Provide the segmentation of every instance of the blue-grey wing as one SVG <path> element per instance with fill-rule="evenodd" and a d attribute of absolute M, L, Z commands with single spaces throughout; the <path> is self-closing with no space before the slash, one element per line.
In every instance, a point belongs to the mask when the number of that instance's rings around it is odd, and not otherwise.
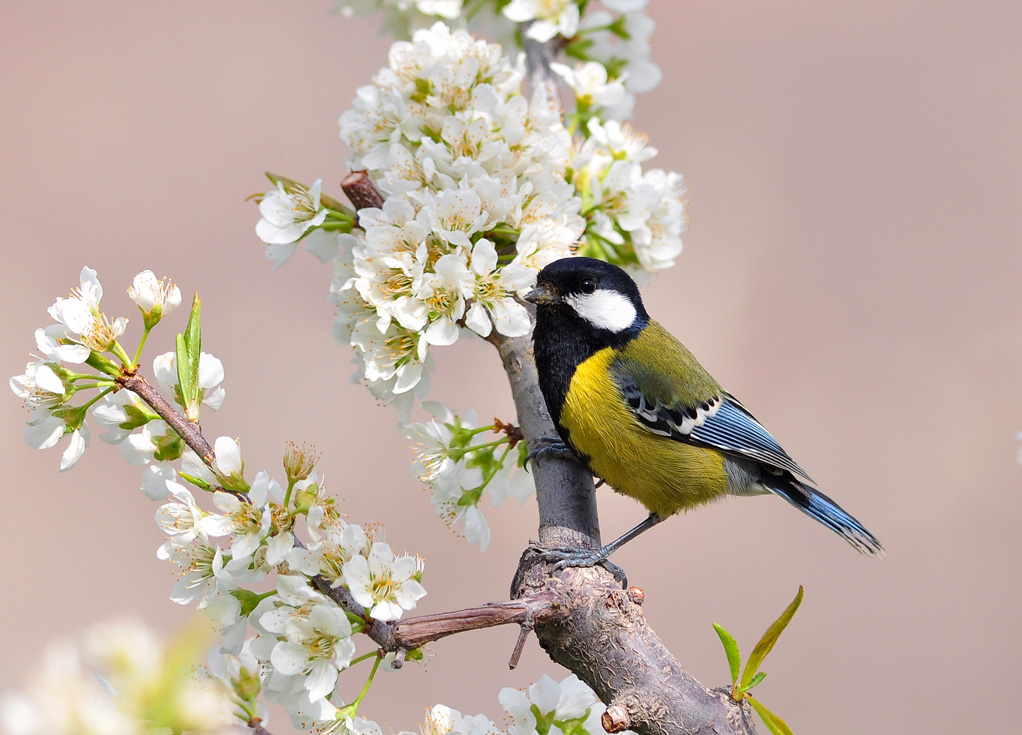
<path fill-rule="evenodd" d="M 789 471 L 811 481 L 810 477 L 783 449 L 772 436 L 755 418 L 748 410 L 729 394 L 725 394 L 724 399 L 715 413 L 705 419 L 701 425 L 695 426 L 689 436 L 691 442 L 733 453 L 754 459 L 774 467 Z"/>
<path fill-rule="evenodd" d="M 716 449 L 751 459 L 811 479 L 807 473 L 788 455 L 772 436 L 738 400 L 726 392 L 697 406 L 669 405 L 664 403 L 662 390 L 655 398 L 641 389 L 633 372 L 615 365 L 612 374 L 628 407 L 638 422 L 652 433 L 682 442 Z"/>

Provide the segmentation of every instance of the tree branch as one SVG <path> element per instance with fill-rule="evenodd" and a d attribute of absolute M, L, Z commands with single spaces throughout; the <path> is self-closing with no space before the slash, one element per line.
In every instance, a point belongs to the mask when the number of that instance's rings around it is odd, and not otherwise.
<path fill-rule="evenodd" d="M 214 450 L 202 434 L 199 426 L 187 420 L 155 389 L 137 372 L 121 375 L 117 380 L 119 386 L 136 394 L 156 412 L 212 470 L 215 457 Z"/>
<path fill-rule="evenodd" d="M 605 728 L 616 732 L 630 727 L 643 735 L 664 735 L 680 733 L 748 735 L 755 732 L 746 705 L 734 702 L 726 691 L 709 691 L 684 670 L 644 619 L 641 607 L 642 595 L 623 591 L 608 571 L 600 567 L 566 569 L 553 573 L 550 565 L 538 561 L 536 548 L 524 552 L 512 584 L 512 597 L 526 599 L 552 592 L 567 610 L 567 616 L 553 621 L 536 621 L 537 639 L 553 660 L 579 675 L 608 706 Z M 580 463 L 549 456 L 539 456 L 533 466 L 540 517 L 539 533 L 541 545 L 591 546 L 600 544 L 593 477 Z M 541 392 L 528 337 L 504 338 L 494 334 L 491 339 L 498 349 L 507 373 L 521 428 L 531 449 L 542 438 L 556 435 Z M 555 79 L 550 67 L 554 47 L 531 41 L 522 29 L 532 88 L 543 87 L 557 100 Z"/>
<path fill-rule="evenodd" d="M 442 638 L 467 631 L 509 624 L 529 625 L 540 624 L 554 624 L 567 618 L 567 613 L 558 594 L 551 591 L 543 591 L 514 600 L 488 603 L 476 607 L 402 619 L 398 621 L 380 621 L 370 618 L 365 608 L 352 599 L 349 591 L 342 587 L 331 588 L 328 579 L 318 576 L 312 579 L 317 587 L 343 608 L 365 620 L 364 632 L 385 651 L 410 651 Z"/>

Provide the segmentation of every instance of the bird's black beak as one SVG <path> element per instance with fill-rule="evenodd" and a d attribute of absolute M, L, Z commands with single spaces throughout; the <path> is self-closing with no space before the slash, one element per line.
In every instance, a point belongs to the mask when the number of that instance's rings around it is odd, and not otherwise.
<path fill-rule="evenodd" d="M 558 294 L 548 286 L 541 284 L 526 294 L 522 297 L 527 301 L 537 305 L 545 305 L 559 302 L 561 300 Z"/>

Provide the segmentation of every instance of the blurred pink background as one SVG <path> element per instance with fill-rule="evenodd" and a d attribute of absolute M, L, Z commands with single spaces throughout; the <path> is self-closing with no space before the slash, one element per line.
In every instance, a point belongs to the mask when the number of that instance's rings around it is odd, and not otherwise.
<path fill-rule="evenodd" d="M 1022 5 L 1012 2 L 786 0 L 767 4 L 653 2 L 655 58 L 666 74 L 660 88 L 639 99 L 634 122 L 661 151 L 654 164 L 683 172 L 690 188 L 692 224 L 679 265 L 645 286 L 649 309 L 758 415 L 819 484 L 876 533 L 889 550 L 883 561 L 868 560 L 776 498 L 736 499 L 669 521 L 614 557 L 646 593 L 646 615 L 673 652 L 706 685 L 724 684 L 728 667 L 710 622 L 726 625 L 747 651 L 803 583 L 804 606 L 768 661 L 760 698 L 798 733 L 1012 732 L 996 702 L 1013 701 L 1021 647 L 1018 543 L 1022 484 L 1015 434 L 1022 426 L 1021 208 Z M 76 284 L 82 264 L 98 269 L 110 315 L 137 313 L 123 290 L 146 267 L 205 297 L 205 347 L 225 362 L 227 402 L 203 423 L 208 434 L 241 436 L 249 470 L 277 470 L 285 440 L 314 441 L 325 453 L 321 466 L 353 521 L 385 523 L 390 543 L 426 557 L 424 614 L 504 598 L 520 551 L 537 530 L 535 504 L 487 510 L 494 541 L 485 555 L 456 537 L 432 514 L 427 494 L 408 471 L 411 453 L 391 409 L 377 408 L 366 390 L 349 383 L 351 351 L 330 339 L 329 270 L 303 252 L 273 275 L 252 229 L 259 215 L 246 196 L 266 190 L 265 169 L 309 182 L 320 176 L 334 197 L 346 169 L 336 119 L 384 61 L 389 40 L 378 35 L 378 17 L 355 21 L 331 15 L 329 2 L 5 3 L 0 13 L 6 41 L 0 46 L 0 212 L 3 222 L 3 375 L 20 374 L 51 302 Z M 48 640 L 115 616 L 138 615 L 169 635 L 195 613 L 168 602 L 172 570 L 154 557 L 162 536 L 151 520 L 157 507 L 137 490 L 139 472 L 96 438 L 73 472 L 58 474 L 59 451 L 35 451 L 22 442 L 24 413 L 12 395 L 0 420 L 3 465 L 2 578 L 0 690 L 19 683 Z M 424 709 L 437 702 L 501 720 L 498 689 L 565 674 L 531 641 L 518 671 L 505 667 L 518 631 L 505 627 L 440 641 L 427 665 L 382 678 L 362 707 L 385 731 L 416 730 Z M 433 398 L 507 420 L 514 415 L 498 361 L 487 344 L 464 342 L 438 355 Z M 633 501 L 600 491 L 604 537 L 614 537 L 645 515 Z M 151 346 L 151 357 L 169 348 L 185 316 L 177 313 Z M 270 729 L 290 732 L 279 714 Z M 356 675 L 341 695 L 357 694 Z"/>

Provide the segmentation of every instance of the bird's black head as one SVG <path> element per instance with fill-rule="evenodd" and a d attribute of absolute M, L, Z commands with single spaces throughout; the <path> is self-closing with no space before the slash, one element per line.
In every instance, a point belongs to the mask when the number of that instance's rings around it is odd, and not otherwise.
<path fill-rule="evenodd" d="M 548 265 L 539 273 L 536 288 L 523 298 L 537 305 L 537 320 L 540 325 L 586 332 L 593 340 L 609 344 L 631 339 L 646 326 L 650 318 L 644 308 L 637 285 L 624 270 L 607 262 L 585 257 L 571 257 L 558 260 Z"/>

